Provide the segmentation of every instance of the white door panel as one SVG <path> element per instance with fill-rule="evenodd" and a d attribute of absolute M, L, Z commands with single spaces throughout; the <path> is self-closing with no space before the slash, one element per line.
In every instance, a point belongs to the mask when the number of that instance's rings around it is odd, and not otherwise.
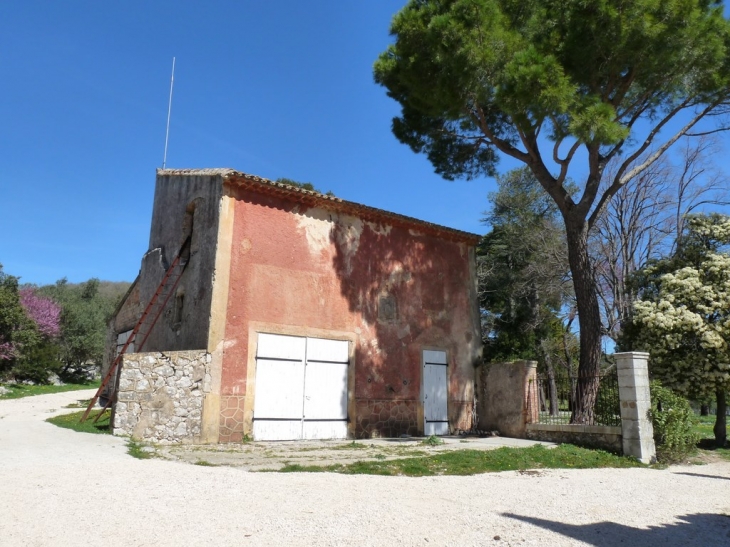
<path fill-rule="evenodd" d="M 424 435 L 443 435 L 448 434 L 447 387 L 447 365 L 446 352 L 426 350 L 423 353 L 424 424 Z"/>
<path fill-rule="evenodd" d="M 343 420 L 339 421 L 319 421 L 309 422 L 305 420 L 303 426 L 303 438 L 312 440 L 317 439 L 343 439 L 347 438 L 347 422 Z"/>
<path fill-rule="evenodd" d="M 302 419 L 302 400 L 304 393 L 304 362 L 258 359 L 256 373 L 256 394 L 254 406 L 254 415 L 256 419 L 277 418 Z"/>
<path fill-rule="evenodd" d="M 257 348 L 256 383 L 253 436 L 257 440 L 324 439 L 347 438 L 347 383 L 349 352 L 348 341 L 340 341 L 269 334 L 259 334 Z"/>
<path fill-rule="evenodd" d="M 347 382 L 348 364 L 307 362 L 304 396 L 304 416 L 305 420 L 315 419 L 346 420 L 347 416 Z"/>
<path fill-rule="evenodd" d="M 306 357 L 307 361 L 322 361 L 344 363 L 349 362 L 349 345 L 347 341 L 330 340 L 314 338 L 307 338 L 307 346 Z"/>
<path fill-rule="evenodd" d="M 270 420 L 254 420 L 253 429 L 253 436 L 255 440 L 260 441 L 285 440 L 297 440 L 302 438 L 302 424 L 301 420 L 288 421 Z"/>
<path fill-rule="evenodd" d="M 423 353 L 423 357 L 424 363 L 435 364 L 447 364 L 446 356 L 446 352 L 442 351 L 424 350 Z"/>
<path fill-rule="evenodd" d="M 448 435 L 449 431 L 447 422 L 426 422 L 424 432 L 425 436 L 438 435 Z"/>
<path fill-rule="evenodd" d="M 304 360 L 305 352 L 306 339 L 302 337 L 298 337 L 268 334 L 258 334 L 257 357 L 259 358 L 266 357 L 276 359 Z"/>

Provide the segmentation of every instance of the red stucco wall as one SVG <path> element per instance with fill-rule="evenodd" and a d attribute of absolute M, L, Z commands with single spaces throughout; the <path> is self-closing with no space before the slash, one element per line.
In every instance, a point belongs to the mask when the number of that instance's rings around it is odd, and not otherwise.
<path fill-rule="evenodd" d="M 371 224 L 350 216 L 305 207 L 289 201 L 239 188 L 230 190 L 236 198 L 226 328 L 221 383 L 221 442 L 236 441 L 246 432 L 242 415 L 248 393 L 247 379 L 249 356 L 249 327 L 251 322 L 281 325 L 289 328 L 304 327 L 351 333 L 355 338 L 354 389 L 356 436 L 414 434 L 424 427 L 416 420 L 421 388 L 421 353 L 424 348 L 447 350 L 449 362 L 449 412 L 452 427 L 466 427 L 473 394 L 474 361 L 479 345 L 474 309 L 473 255 L 465 243 L 451 242 L 404 227 Z M 383 295 L 396 302 L 396 318 L 384 318 L 377 308 Z"/>

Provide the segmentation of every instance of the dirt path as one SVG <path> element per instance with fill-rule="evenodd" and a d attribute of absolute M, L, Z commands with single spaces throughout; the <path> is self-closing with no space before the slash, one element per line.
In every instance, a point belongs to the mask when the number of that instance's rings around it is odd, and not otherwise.
<path fill-rule="evenodd" d="M 522 473 L 510 472 L 467 477 L 409 478 L 323 474 L 252 473 L 238 468 L 197 466 L 161 460 L 137 460 L 127 455 L 124 439 L 66 431 L 43 421 L 53 412 L 68 411 L 61 407 L 84 396 L 81 391 L 0 402 L 0 544 L 4 547 L 87 545 L 120 546 L 275 545 L 544 545 L 645 546 L 730 545 L 730 462 L 659 470 L 563 470 Z"/>

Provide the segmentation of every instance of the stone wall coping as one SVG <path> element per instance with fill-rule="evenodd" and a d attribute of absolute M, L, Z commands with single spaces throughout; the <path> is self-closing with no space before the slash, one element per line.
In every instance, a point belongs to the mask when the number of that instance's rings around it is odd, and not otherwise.
<path fill-rule="evenodd" d="M 189 350 L 167 351 L 142 352 L 136 353 L 125 353 L 124 358 L 127 359 L 134 359 L 138 357 L 142 357 L 151 355 L 154 356 L 166 356 L 199 355 L 208 353 L 207 349 L 199 349 L 197 350 Z"/>
<path fill-rule="evenodd" d="M 631 357 L 644 358 L 648 359 L 650 355 L 648 352 L 643 352 L 636 351 L 632 352 L 622 352 L 612 354 L 616 358 L 622 358 Z"/>
<path fill-rule="evenodd" d="M 570 433 L 603 434 L 602 435 L 622 435 L 622 427 L 617 426 L 584 425 L 578 424 L 526 424 L 527 431 L 546 431 Z"/>

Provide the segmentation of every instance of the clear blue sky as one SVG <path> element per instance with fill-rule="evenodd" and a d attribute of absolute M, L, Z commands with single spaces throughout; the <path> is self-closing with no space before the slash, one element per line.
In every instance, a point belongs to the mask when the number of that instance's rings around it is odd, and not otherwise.
<path fill-rule="evenodd" d="M 26 0 L 0 3 L 0 260 L 6 273 L 21 276 L 21 282 L 46 284 L 65 276 L 74 283 L 93 277 L 109 280 L 134 280 L 147 247 L 155 171 L 162 163 L 172 56 L 177 58 L 167 167 L 228 167 L 269 178 L 287 177 L 312 183 L 343 198 L 468 231 L 485 232 L 480 220 L 493 180 L 448 182 L 435 175 L 426 158 L 397 142 L 390 132 L 391 119 L 399 108 L 372 79 L 372 63 L 389 42 L 388 29 L 391 17 L 405 4 L 405 0 L 367 2 L 270 0 L 266 2 L 131 1 L 127 2 L 82 1 L 58 2 Z"/>

